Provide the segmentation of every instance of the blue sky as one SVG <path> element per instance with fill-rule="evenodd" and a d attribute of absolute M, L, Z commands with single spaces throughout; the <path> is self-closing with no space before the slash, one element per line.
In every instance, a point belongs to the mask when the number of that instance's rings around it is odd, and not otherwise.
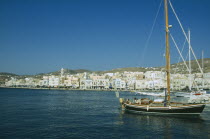
<path fill-rule="evenodd" d="M 146 44 L 151 28 L 160 4 L 161 0 L 0 0 L 0 72 L 9 72 L 19 74 L 30 74 L 45 73 L 58 70 L 61 68 L 99 70 L 109 70 L 114 68 L 129 67 L 146 67 L 163 66 L 165 61 L 163 57 L 165 40 L 164 35 L 164 19 L 163 2 L 152 34 L 147 46 Z M 191 42 L 196 54 L 198 58 L 201 58 L 201 51 L 204 50 L 205 58 L 209 58 L 210 53 L 209 49 L 210 39 L 210 20 L 209 16 L 210 10 L 210 0 L 171 0 L 178 15 L 186 31 L 189 27 L 191 31 Z M 181 48 L 184 41 L 184 37 L 173 14 L 169 8 L 169 23 L 173 25 L 171 32 Z M 176 63 L 178 59 L 178 54 L 171 40 L 171 59 L 172 63 Z M 187 50 L 183 53 L 186 55 Z"/>

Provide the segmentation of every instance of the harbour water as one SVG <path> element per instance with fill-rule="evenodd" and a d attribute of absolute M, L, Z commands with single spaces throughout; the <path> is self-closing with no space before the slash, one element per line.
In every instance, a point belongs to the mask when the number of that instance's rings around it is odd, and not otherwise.
<path fill-rule="evenodd" d="M 32 139 L 45 138 L 55 139 L 56 138 L 129 138 L 210 138 L 210 107 L 208 104 L 202 113 L 199 117 L 169 116 L 136 115 L 134 114 L 124 113 L 119 106 L 119 102 L 115 95 L 115 92 L 105 91 L 80 91 L 58 90 L 40 90 L 18 89 L 4 89 L 0 88 L 0 139 L 17 138 L 23 139 L 26 138 Z M 120 95 L 124 97 L 143 97 L 141 96 L 137 96 L 133 93 L 125 92 L 120 92 Z M 178 99 L 177 97 L 172 99 Z"/>

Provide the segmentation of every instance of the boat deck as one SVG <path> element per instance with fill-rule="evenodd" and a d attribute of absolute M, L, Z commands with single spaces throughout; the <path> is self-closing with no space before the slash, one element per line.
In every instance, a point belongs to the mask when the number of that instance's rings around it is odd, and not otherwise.
<path fill-rule="evenodd" d="M 157 107 L 166 107 L 164 103 L 154 103 L 142 104 L 132 103 L 128 103 L 126 104 L 137 106 L 142 106 Z M 172 107 L 178 107 L 185 106 L 196 105 L 196 104 L 182 103 L 175 102 L 171 102 L 170 105 Z M 199 102 L 198 106 L 200 104 Z"/>

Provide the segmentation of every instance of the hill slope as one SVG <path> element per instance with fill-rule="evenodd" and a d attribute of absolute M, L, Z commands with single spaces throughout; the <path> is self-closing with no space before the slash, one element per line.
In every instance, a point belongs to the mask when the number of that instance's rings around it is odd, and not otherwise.
<path fill-rule="evenodd" d="M 111 72 L 112 73 L 120 72 L 121 73 L 125 71 L 136 72 L 156 71 L 164 71 L 165 69 L 165 67 L 152 67 L 148 68 L 142 67 L 127 67 L 125 68 L 119 68 L 106 71 L 92 71 L 84 69 L 78 69 L 74 70 L 70 69 L 64 69 L 64 74 L 74 74 L 87 72 L 88 73 L 96 73 L 100 74 L 107 73 Z M 15 76 L 17 78 L 33 77 L 38 78 L 42 78 L 43 75 L 60 75 L 61 70 L 57 71 L 48 73 L 44 73 L 36 75 L 34 75 L 20 76 L 12 73 L 0 72 L 0 82 L 5 81 L 5 79 L 10 79 L 10 78 Z M 188 73 L 188 72 L 185 65 L 184 66 L 184 62 L 179 62 L 181 63 L 171 64 L 171 73 L 179 73 L 183 74 Z M 210 58 L 205 58 L 204 61 L 204 72 L 210 72 Z M 192 73 L 200 73 L 199 67 L 198 66 L 195 60 L 193 60 L 191 61 L 192 69 Z M 202 67 L 202 59 L 197 60 Z M 187 60 L 186 64 L 188 65 L 189 63 Z"/>
<path fill-rule="evenodd" d="M 113 72 L 122 72 L 127 71 L 134 72 L 138 72 L 155 71 L 164 71 L 165 69 L 165 67 L 151 67 L 147 68 L 141 67 L 128 67 L 126 68 L 120 68 L 107 71 L 102 72 L 104 73 Z M 171 64 L 171 72 L 174 73 L 180 73 L 185 74 L 183 73 L 188 73 L 187 69 L 184 63 L 185 62 L 179 62 L 181 63 Z M 199 73 L 200 71 L 197 63 L 196 60 L 192 60 L 191 63 L 191 67 L 192 73 Z M 210 72 L 210 58 L 205 58 L 204 61 L 204 72 Z M 199 59 L 198 62 L 200 65 L 202 69 L 202 59 Z M 189 61 L 187 61 L 186 64 L 189 65 Z"/>

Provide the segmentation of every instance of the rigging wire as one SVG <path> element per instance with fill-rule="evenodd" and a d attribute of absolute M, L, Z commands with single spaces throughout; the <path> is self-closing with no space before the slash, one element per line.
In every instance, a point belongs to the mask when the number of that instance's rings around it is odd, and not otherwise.
<path fill-rule="evenodd" d="M 183 53 L 184 47 L 186 43 L 186 38 L 185 40 L 182 47 L 181 54 Z M 176 66 L 175 70 L 175 74 L 177 72 L 178 68 L 177 69 L 178 65 L 178 64 Z M 179 63 L 181 59 L 180 55 L 178 61 L 179 62 L 176 62 Z M 187 54 L 187 56 L 188 56 L 188 55 Z M 185 60 L 186 62 L 186 59 Z"/>
<path fill-rule="evenodd" d="M 188 71 L 189 71 L 189 68 L 186 63 L 177 45 L 177 44 L 174 39 L 171 33 L 170 32 L 170 37 L 171 37 L 174 43 L 174 44 L 176 47 L 180 55 L 180 56 L 182 59 Z"/>
<path fill-rule="evenodd" d="M 186 63 L 186 62 L 183 57 L 178 47 L 176 42 L 173 37 L 171 33 L 170 32 L 170 37 L 171 37 L 174 43 L 174 44 L 176 47 L 180 55 L 180 56 L 182 59 L 188 71 L 190 71 L 190 70 L 187 64 Z M 194 81 L 193 81 L 197 89 L 198 91 L 199 89 L 197 83 Z"/>
<path fill-rule="evenodd" d="M 143 51 L 141 60 L 140 64 L 143 64 L 145 53 L 145 52 L 147 48 L 151 37 L 154 29 L 154 27 L 156 23 L 157 18 L 159 14 L 159 13 L 162 3 L 163 0 L 161 0 L 160 5 L 159 3 L 159 7 L 154 20 L 153 24 L 148 37 L 145 44 Z"/>
<path fill-rule="evenodd" d="M 186 39 L 188 43 L 189 45 L 190 43 L 190 48 L 193 55 L 198 65 L 200 71 L 203 75 L 203 72 L 201 68 L 199 63 L 198 62 L 197 58 L 193 50 L 188 38 L 184 29 L 176 13 L 170 0 L 169 1 L 169 3 L 172 10 L 179 24 Z"/>
<path fill-rule="evenodd" d="M 183 53 L 184 47 L 186 43 L 186 38 L 183 44 L 183 46 L 181 52 L 182 53 Z M 181 59 L 181 57 L 179 57 L 178 62 L 179 63 Z"/>

